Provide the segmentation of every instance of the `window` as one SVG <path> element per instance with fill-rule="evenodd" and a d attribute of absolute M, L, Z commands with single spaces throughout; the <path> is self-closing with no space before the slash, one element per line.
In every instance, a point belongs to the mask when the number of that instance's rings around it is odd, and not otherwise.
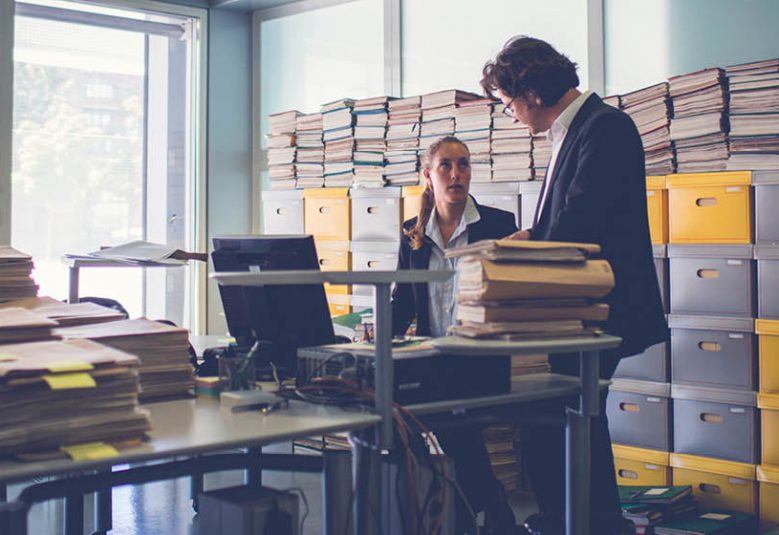
<path fill-rule="evenodd" d="M 86 84 L 86 97 L 91 99 L 106 100 L 112 99 L 113 95 L 113 86 L 107 83 L 94 82 Z"/>

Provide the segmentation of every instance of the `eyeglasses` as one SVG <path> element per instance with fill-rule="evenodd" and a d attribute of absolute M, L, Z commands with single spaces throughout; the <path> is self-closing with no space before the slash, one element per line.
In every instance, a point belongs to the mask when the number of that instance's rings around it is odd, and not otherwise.
<path fill-rule="evenodd" d="M 514 119 L 515 116 L 514 111 L 512 107 L 513 103 L 516 98 L 514 98 L 504 107 L 502 111 L 504 115 L 505 115 L 513 119 Z"/>

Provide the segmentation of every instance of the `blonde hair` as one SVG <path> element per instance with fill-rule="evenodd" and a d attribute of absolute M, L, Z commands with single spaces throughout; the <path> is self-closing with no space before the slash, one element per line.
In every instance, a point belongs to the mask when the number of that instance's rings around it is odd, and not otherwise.
<path fill-rule="evenodd" d="M 415 226 L 409 230 L 404 230 L 404 234 L 411 240 L 411 249 L 416 250 L 421 248 L 424 242 L 425 230 L 435 204 L 434 192 L 426 180 L 425 188 L 422 193 L 419 212 Z M 422 164 L 423 169 L 431 170 L 435 156 L 443 145 L 449 143 L 454 143 L 458 144 L 464 148 L 470 160 L 470 152 L 466 144 L 461 140 L 454 136 L 444 136 L 436 141 L 428 147 L 423 157 Z"/>

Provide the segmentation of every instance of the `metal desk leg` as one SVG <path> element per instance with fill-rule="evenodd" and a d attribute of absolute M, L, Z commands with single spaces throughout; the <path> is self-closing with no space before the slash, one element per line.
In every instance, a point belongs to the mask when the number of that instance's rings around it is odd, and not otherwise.
<path fill-rule="evenodd" d="M 363 442 L 353 447 L 353 469 L 356 491 L 354 513 L 356 521 L 354 533 L 358 535 L 377 535 L 381 533 L 382 514 L 381 505 L 382 490 L 381 463 L 380 451 Z M 364 434 L 360 438 L 364 438 Z"/>
<path fill-rule="evenodd" d="M 99 491 L 95 494 L 94 517 L 95 533 L 106 533 L 112 530 L 112 490 L 109 486 L 106 490 Z"/>
<path fill-rule="evenodd" d="M 204 475 L 201 473 L 197 473 L 190 476 L 190 494 L 192 505 L 192 507 L 195 512 L 199 512 L 199 495 L 203 492 L 204 488 Z"/>
<path fill-rule="evenodd" d="M 349 510 L 352 505 L 353 486 L 352 481 L 352 471 L 351 466 L 352 456 L 350 451 L 334 450 L 325 449 L 323 453 L 324 467 L 323 476 L 324 535 L 343 535 L 347 533 L 352 517 Z"/>
<path fill-rule="evenodd" d="M 252 486 L 256 486 L 258 487 L 262 485 L 262 468 L 252 468 L 245 471 L 244 480 L 247 485 Z M 247 455 L 251 457 L 256 457 L 258 458 L 262 456 L 262 447 L 254 447 L 252 448 L 247 448 Z"/>
<path fill-rule="evenodd" d="M 65 497 L 64 535 L 83 535 L 84 529 L 84 497 L 80 494 L 76 494 Z"/>
<path fill-rule="evenodd" d="M 8 502 L 7 501 L 7 486 L 4 484 L 0 484 L 0 503 Z"/>
<path fill-rule="evenodd" d="M 79 287 L 79 267 L 71 266 L 69 269 L 69 286 L 68 303 L 71 304 L 78 303 Z"/>
<path fill-rule="evenodd" d="M 392 337 L 392 318 L 390 288 L 390 284 L 376 284 L 375 289 L 375 304 L 376 308 L 375 329 L 376 372 L 375 383 L 376 412 L 382 419 L 380 426 L 380 431 L 377 437 L 377 444 L 384 449 L 392 449 L 393 409 L 392 405 L 393 399 L 393 369 L 391 341 Z"/>

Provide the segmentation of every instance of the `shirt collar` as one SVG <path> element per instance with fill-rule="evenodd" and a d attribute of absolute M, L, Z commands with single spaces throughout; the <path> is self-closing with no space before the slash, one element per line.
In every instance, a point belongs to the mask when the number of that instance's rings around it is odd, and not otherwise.
<path fill-rule="evenodd" d="M 547 133 L 547 139 L 553 143 L 562 139 L 567 132 L 578 112 L 588 98 L 592 93 L 591 89 L 582 93 L 563 110 L 553 123 Z"/>
<path fill-rule="evenodd" d="M 481 217 L 475 203 L 470 195 L 467 199 L 465 208 L 459 224 L 452 235 L 449 242 L 450 243 L 466 231 L 468 226 L 479 221 Z M 432 211 L 429 219 L 425 228 L 425 234 L 439 246 L 443 250 L 443 241 L 437 221 L 435 206 Z"/>

